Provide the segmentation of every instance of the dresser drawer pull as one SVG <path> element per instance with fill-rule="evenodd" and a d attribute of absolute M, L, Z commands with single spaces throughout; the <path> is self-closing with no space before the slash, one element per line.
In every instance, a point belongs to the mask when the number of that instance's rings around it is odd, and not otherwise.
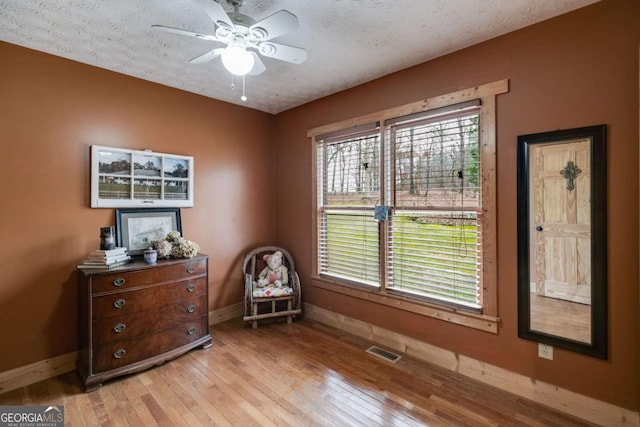
<path fill-rule="evenodd" d="M 126 326 L 124 323 L 120 323 L 115 326 L 114 327 L 113 329 L 115 333 L 120 333 L 125 330 Z"/>
<path fill-rule="evenodd" d="M 194 266 L 190 266 L 187 268 L 187 272 L 190 274 L 191 274 L 195 272 L 195 268 Z"/>
<path fill-rule="evenodd" d="M 126 303 L 125 300 L 120 298 L 121 299 L 116 300 L 113 304 L 114 307 L 118 309 L 122 308 L 125 304 Z"/>
<path fill-rule="evenodd" d="M 187 312 L 189 313 L 193 313 L 196 309 L 196 306 L 194 304 L 190 304 L 187 308 Z"/>
<path fill-rule="evenodd" d="M 193 327 L 191 327 L 187 330 L 187 334 L 190 335 L 191 335 L 195 334 L 196 330 L 196 328 L 192 326 Z"/>
<path fill-rule="evenodd" d="M 124 357 L 126 353 L 126 350 L 121 348 L 116 351 L 113 356 L 114 356 L 115 359 L 120 359 Z"/>
<path fill-rule="evenodd" d="M 192 283 L 188 285 L 187 290 L 189 292 L 194 292 L 196 287 L 195 284 Z"/>
<path fill-rule="evenodd" d="M 124 278 L 120 277 L 113 281 L 114 286 L 119 287 L 125 284 L 126 280 Z"/>

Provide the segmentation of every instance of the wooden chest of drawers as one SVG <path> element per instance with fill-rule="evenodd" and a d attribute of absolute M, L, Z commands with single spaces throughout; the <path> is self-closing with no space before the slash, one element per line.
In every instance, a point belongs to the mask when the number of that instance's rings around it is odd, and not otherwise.
<path fill-rule="evenodd" d="M 208 256 L 199 255 L 192 259 L 162 260 L 153 266 L 138 262 L 111 270 L 94 272 L 85 270 L 79 271 L 80 283 L 80 347 L 78 370 L 85 383 L 86 391 L 94 390 L 104 381 L 114 377 L 139 371 L 164 362 L 199 346 L 206 348 L 211 346 L 211 337 L 208 332 Z"/>

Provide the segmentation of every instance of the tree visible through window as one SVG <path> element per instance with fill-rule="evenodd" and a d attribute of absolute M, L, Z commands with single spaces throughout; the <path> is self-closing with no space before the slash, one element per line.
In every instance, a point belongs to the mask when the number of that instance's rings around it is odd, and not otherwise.
<path fill-rule="evenodd" d="M 389 195 L 392 214 L 388 226 L 387 288 L 476 308 L 480 307 L 478 286 L 480 282 L 479 269 L 481 262 L 481 229 L 478 224 L 481 213 L 481 196 L 478 184 L 478 111 L 457 113 L 454 117 L 424 119 L 390 126 L 390 142 L 395 159 L 390 175 L 392 176 Z"/>
<path fill-rule="evenodd" d="M 319 246 L 319 265 L 322 272 L 342 278 L 372 285 L 379 285 L 379 246 L 378 225 L 373 219 L 374 206 L 381 201 L 380 186 L 380 138 L 376 132 L 335 140 L 329 140 L 318 146 L 319 177 L 322 184 L 319 188 L 319 198 L 321 202 L 319 217 Z"/>
<path fill-rule="evenodd" d="M 382 147 L 381 130 L 377 127 L 364 133 L 327 138 L 317 145 L 319 205 L 319 273 L 376 287 L 384 285 L 388 290 L 479 308 L 479 267 L 481 263 L 481 229 L 479 225 L 481 202 L 478 174 L 479 169 L 478 140 L 479 115 L 477 109 L 443 117 L 413 117 L 405 122 L 400 119 L 390 121 L 386 127 L 388 146 Z M 385 234 L 374 217 L 375 205 L 389 206 L 389 221 L 383 225 L 389 228 Z M 381 181 L 387 176 L 387 192 L 383 195 Z M 381 263 L 381 247 L 386 248 L 387 258 Z M 382 152 L 387 153 L 384 164 L 380 162 Z M 381 264 L 384 272 L 384 282 L 380 279 Z"/>
<path fill-rule="evenodd" d="M 418 309 L 422 301 L 441 310 L 464 308 L 470 312 L 465 319 L 450 314 L 451 321 L 484 329 L 488 324 L 471 317 L 481 312 L 490 323 L 489 329 L 495 330 L 496 300 L 495 249 L 495 95 L 509 90 L 505 80 L 466 90 L 309 131 L 315 143 L 316 205 L 315 251 L 318 261 L 313 273 L 319 285 L 335 291 L 440 318 L 439 314 Z M 369 293 L 379 294 L 381 298 L 369 297 Z"/>

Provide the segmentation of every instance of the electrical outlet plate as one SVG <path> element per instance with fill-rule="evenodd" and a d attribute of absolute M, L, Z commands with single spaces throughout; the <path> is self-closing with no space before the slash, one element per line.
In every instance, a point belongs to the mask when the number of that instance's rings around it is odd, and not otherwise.
<path fill-rule="evenodd" d="M 541 343 L 539 343 L 538 346 L 538 355 L 541 359 L 542 358 L 550 360 L 553 360 L 553 347 L 549 345 Z"/>

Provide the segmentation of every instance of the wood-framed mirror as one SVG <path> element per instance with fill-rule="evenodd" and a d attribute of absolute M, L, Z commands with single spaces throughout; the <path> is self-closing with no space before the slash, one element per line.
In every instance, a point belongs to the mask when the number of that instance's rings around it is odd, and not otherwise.
<path fill-rule="evenodd" d="M 607 358 L 607 268 L 606 125 L 593 126 L 518 136 L 517 157 L 518 317 L 518 333 L 519 337 L 605 359 Z"/>

